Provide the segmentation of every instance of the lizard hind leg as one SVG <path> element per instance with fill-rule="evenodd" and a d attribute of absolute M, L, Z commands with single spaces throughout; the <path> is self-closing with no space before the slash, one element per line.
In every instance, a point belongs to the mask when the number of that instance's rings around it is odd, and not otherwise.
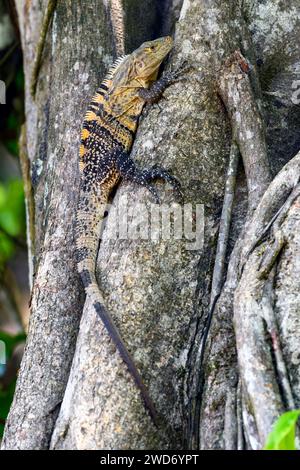
<path fill-rule="evenodd" d="M 153 181 L 157 179 L 161 179 L 169 183 L 180 197 L 180 200 L 182 200 L 182 195 L 180 190 L 181 186 L 179 181 L 166 170 L 155 166 L 149 169 L 139 169 L 131 158 L 127 152 L 120 152 L 115 158 L 115 165 L 121 176 L 124 179 L 138 184 L 147 188 L 151 192 L 155 199 L 158 204 L 160 199 L 155 188 L 151 183 Z"/>

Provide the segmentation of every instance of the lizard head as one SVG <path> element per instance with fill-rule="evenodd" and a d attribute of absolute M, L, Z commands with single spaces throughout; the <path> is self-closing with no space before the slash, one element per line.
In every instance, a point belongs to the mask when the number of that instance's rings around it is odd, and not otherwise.
<path fill-rule="evenodd" d="M 138 96 L 137 90 L 141 87 L 147 88 L 151 83 L 157 79 L 158 72 L 160 65 L 173 47 L 173 39 L 169 36 L 146 42 L 131 54 L 117 60 L 112 69 L 105 84 L 109 89 L 109 103 L 106 102 L 106 112 L 119 116 L 129 109 L 133 110 L 134 105 L 135 113 L 139 114 L 144 103 L 142 99 Z"/>
<path fill-rule="evenodd" d="M 173 46 L 173 40 L 170 36 L 166 36 L 152 41 L 145 42 L 137 49 L 132 53 L 132 62 L 133 66 L 129 73 L 129 79 L 139 79 L 143 81 L 151 80 L 156 78 L 158 70 L 161 64 L 164 59 L 169 53 Z"/>

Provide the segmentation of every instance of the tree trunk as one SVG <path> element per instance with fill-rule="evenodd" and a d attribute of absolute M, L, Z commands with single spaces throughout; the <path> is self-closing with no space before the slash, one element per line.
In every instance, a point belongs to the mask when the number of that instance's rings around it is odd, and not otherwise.
<path fill-rule="evenodd" d="M 26 132 L 32 191 L 27 191 L 27 207 L 34 215 L 34 227 L 30 227 L 30 251 L 34 273 L 29 334 L 2 446 L 6 449 L 205 449 L 261 449 L 275 419 L 285 410 L 300 405 L 299 366 L 299 256 L 299 177 L 300 165 L 298 129 L 300 112 L 293 99 L 293 83 L 299 60 L 300 9 L 296 1 L 249 1 L 193 0 L 156 2 L 107 0 L 58 2 L 49 28 L 38 78 L 35 102 L 29 94 L 33 60 L 46 1 L 17 2 L 20 23 L 26 80 Z M 162 230 L 151 226 L 151 237 L 111 237 L 115 225 L 114 211 L 119 209 L 119 216 L 157 210 L 148 191 L 123 182 L 116 191 L 101 242 L 97 261 L 98 281 L 107 306 L 139 370 L 160 415 L 160 428 L 154 428 L 132 378 L 88 300 L 85 301 L 75 266 L 73 229 L 78 187 L 77 154 L 81 120 L 90 97 L 115 53 L 129 52 L 144 40 L 175 30 L 175 45 L 167 69 L 185 60 L 191 67 L 184 78 L 167 89 L 159 106 L 155 106 L 142 118 L 131 156 L 142 166 L 160 165 L 171 170 L 181 181 L 184 195 L 183 217 L 193 205 L 197 232 L 192 240 L 163 237 Z M 175 202 L 174 195 L 162 183 L 157 184 L 165 209 Z M 140 219 L 133 219 L 133 230 L 139 230 Z M 202 207 L 204 211 L 204 235 L 201 239 Z M 175 225 L 179 206 L 173 205 Z"/>

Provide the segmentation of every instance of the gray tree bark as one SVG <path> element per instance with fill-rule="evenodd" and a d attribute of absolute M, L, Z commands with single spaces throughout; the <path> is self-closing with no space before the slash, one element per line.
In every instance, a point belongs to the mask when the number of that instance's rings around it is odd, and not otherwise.
<path fill-rule="evenodd" d="M 299 59 L 300 8 L 297 1 L 248 1 L 194 0 L 155 2 L 100 1 L 58 2 L 48 34 L 39 76 L 35 102 L 31 99 L 29 86 L 34 55 L 45 2 L 36 0 L 25 4 L 17 2 L 20 21 L 26 80 L 26 137 L 32 189 L 27 191 L 27 210 L 34 215 L 34 231 L 30 230 L 30 247 L 34 273 L 30 330 L 16 390 L 2 445 L 6 449 L 148 449 L 261 448 L 275 419 L 284 410 L 299 405 L 300 395 L 297 371 L 299 364 L 299 256 L 299 192 L 299 141 L 297 135 L 300 111 L 291 98 Z M 127 52 L 145 39 L 175 29 L 175 45 L 168 68 L 186 59 L 192 67 L 185 77 L 169 88 L 160 107 L 154 106 L 141 121 L 132 156 L 142 166 L 161 165 L 171 170 L 182 182 L 185 203 L 205 205 L 205 225 L 203 246 L 191 251 L 188 240 L 110 239 L 114 221 L 110 211 L 99 251 L 97 267 L 99 284 L 108 308 L 142 375 L 161 419 L 159 430 L 154 427 L 130 375 L 89 302 L 84 300 L 74 261 L 73 225 L 78 188 L 77 151 L 81 120 L 88 100 L 116 51 Z M 234 147 L 239 150 L 245 171 L 239 165 L 227 259 L 227 273 L 222 273 L 217 297 L 211 294 L 221 213 L 229 154 Z M 122 182 L 115 195 L 113 205 L 127 198 L 129 212 L 142 202 L 149 209 L 152 199 L 146 190 Z M 156 183 L 163 202 L 168 205 L 175 199 L 166 186 Z M 153 28 L 163 2 L 164 17 L 158 31 Z M 258 364 L 266 372 L 254 373 L 254 357 Z M 247 59 L 251 71 L 243 70 L 242 55 Z M 142 10 L 145 14 L 143 27 L 138 26 Z"/>

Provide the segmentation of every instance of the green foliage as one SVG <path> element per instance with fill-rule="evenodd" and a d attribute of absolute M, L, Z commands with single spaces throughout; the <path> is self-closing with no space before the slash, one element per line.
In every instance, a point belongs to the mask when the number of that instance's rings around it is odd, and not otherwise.
<path fill-rule="evenodd" d="M 18 120 L 16 114 L 13 112 L 11 112 L 8 116 L 6 123 L 7 129 L 11 130 L 15 130 L 18 126 Z"/>
<path fill-rule="evenodd" d="M 0 436 L 2 436 L 4 428 L 4 422 L 6 418 L 10 408 L 15 388 L 16 379 L 14 379 L 9 385 L 8 387 L 4 389 L 0 387 Z M 11 358 L 14 350 L 17 345 L 25 340 L 25 334 L 20 334 L 13 336 L 6 333 L 0 331 L 0 341 L 3 341 L 5 343 L 6 357 L 6 361 L 9 361 Z M 0 377 L 4 374 L 5 369 L 5 365 L 0 365 Z"/>
<path fill-rule="evenodd" d="M 4 429 L 4 423 L 9 411 L 13 397 L 14 392 L 15 388 L 16 380 L 14 380 L 4 392 L 0 387 L 0 437 L 4 436 L 3 435 Z"/>
<path fill-rule="evenodd" d="M 15 82 L 16 88 L 18 93 L 22 93 L 24 88 L 24 73 L 22 68 L 20 67 L 17 71 L 15 78 Z"/>
<path fill-rule="evenodd" d="M 264 450 L 296 450 L 295 437 L 296 427 L 297 421 L 300 415 L 300 410 L 294 410 L 285 413 L 279 417 L 275 423 L 271 432 L 268 437 Z"/>
<path fill-rule="evenodd" d="M 11 335 L 2 331 L 0 331 L 0 341 L 3 341 L 5 344 L 6 356 L 7 360 L 10 359 L 15 348 L 19 343 L 24 341 L 26 339 L 26 335 L 24 333 L 20 333 L 16 335 Z"/>
<path fill-rule="evenodd" d="M 8 131 L 12 131 L 12 135 L 15 135 L 15 138 L 9 138 L 5 139 L 5 145 L 8 150 L 12 155 L 17 156 L 18 156 L 18 138 L 20 126 L 18 113 L 17 115 L 14 109 L 8 116 L 7 120 L 6 121 L 6 127 Z"/>
<path fill-rule="evenodd" d="M 13 255 L 15 247 L 14 238 L 17 238 L 23 235 L 25 230 L 25 217 L 24 198 L 23 185 L 21 180 L 12 180 L 5 183 L 0 183 L 0 268 L 2 268 L 5 262 Z"/>
<path fill-rule="evenodd" d="M 10 139 L 6 141 L 6 146 L 9 151 L 12 155 L 17 156 L 18 154 L 19 148 L 17 139 Z"/>

